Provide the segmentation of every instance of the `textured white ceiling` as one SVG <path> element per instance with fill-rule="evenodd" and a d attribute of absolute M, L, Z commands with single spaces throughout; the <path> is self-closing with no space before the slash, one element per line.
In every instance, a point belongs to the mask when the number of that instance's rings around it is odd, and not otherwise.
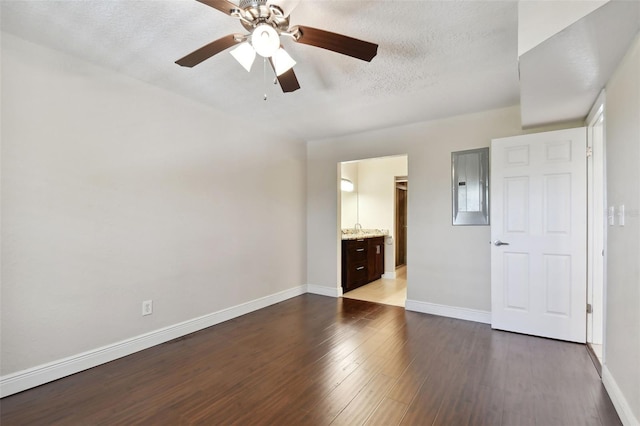
<path fill-rule="evenodd" d="M 65 52 L 102 66 L 205 103 L 216 109 L 229 111 L 249 117 L 253 126 L 279 128 L 290 136 L 311 140 L 516 104 L 519 100 L 517 61 L 517 2 L 499 1 L 302 0 L 291 14 L 291 25 L 306 25 L 351 36 L 379 44 L 378 55 L 369 63 L 283 38 L 283 46 L 298 63 L 294 69 L 302 89 L 286 94 L 272 84 L 273 75 L 268 66 L 266 84 L 261 64 L 257 61 L 249 74 L 225 51 L 191 69 L 178 66 L 174 61 L 215 39 L 231 33 L 244 33 L 243 28 L 237 20 L 194 0 L 2 1 L 1 22 L 2 30 L 27 40 Z M 266 89 L 268 101 L 262 100 Z"/>
<path fill-rule="evenodd" d="M 532 48 L 520 56 L 521 100 L 522 127 L 534 127 L 555 122 L 565 122 L 586 117 L 596 99 L 630 46 L 640 27 L 640 1 L 610 1 L 571 25 Z"/>

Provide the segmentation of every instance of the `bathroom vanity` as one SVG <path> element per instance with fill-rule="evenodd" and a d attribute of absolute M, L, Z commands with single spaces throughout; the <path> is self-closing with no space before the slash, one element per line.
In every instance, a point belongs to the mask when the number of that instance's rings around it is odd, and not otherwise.
<path fill-rule="evenodd" d="M 383 231 L 369 232 L 365 231 L 349 234 L 343 233 L 342 240 L 342 284 L 343 292 L 349 291 L 381 278 L 384 272 L 384 259 L 385 239 L 386 235 Z"/>

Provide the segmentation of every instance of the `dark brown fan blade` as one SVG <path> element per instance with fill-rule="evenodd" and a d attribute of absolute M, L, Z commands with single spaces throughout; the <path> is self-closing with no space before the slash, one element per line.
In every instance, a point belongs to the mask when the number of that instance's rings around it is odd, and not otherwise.
<path fill-rule="evenodd" d="M 292 92 L 296 90 L 300 89 L 300 86 L 292 67 L 291 69 L 277 77 L 279 83 L 284 93 Z"/>
<path fill-rule="evenodd" d="M 199 2 L 205 4 L 222 12 L 228 15 L 231 15 L 231 10 L 240 8 L 236 5 L 226 0 L 196 0 Z"/>
<path fill-rule="evenodd" d="M 176 61 L 176 64 L 187 67 L 192 67 L 198 64 L 220 52 L 234 45 L 238 42 L 233 34 L 231 34 L 210 43 Z"/>
<path fill-rule="evenodd" d="M 296 76 L 292 68 L 276 77 L 284 93 L 292 92 L 296 90 L 300 89 L 300 86 Z M 268 59 L 275 73 L 275 68 L 271 58 Z"/>
<path fill-rule="evenodd" d="M 310 27 L 301 26 L 291 28 L 292 32 L 300 31 L 300 36 L 296 41 L 300 43 L 319 47 L 369 62 L 376 56 L 378 45 L 350 37 L 335 33 Z"/>

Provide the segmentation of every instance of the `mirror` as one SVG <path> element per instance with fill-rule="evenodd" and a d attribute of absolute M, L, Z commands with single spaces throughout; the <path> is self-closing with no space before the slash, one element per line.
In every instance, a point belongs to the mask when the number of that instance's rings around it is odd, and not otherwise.
<path fill-rule="evenodd" d="M 452 152 L 452 225 L 489 225 L 489 148 L 480 148 L 480 149 Z"/>

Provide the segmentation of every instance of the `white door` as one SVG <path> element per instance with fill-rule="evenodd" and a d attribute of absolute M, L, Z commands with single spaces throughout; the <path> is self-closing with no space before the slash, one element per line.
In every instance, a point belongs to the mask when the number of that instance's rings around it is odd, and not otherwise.
<path fill-rule="evenodd" d="M 576 342 L 585 342 L 586 323 L 586 128 L 564 130 L 492 140 L 491 148 L 491 248 L 492 328 Z"/>

